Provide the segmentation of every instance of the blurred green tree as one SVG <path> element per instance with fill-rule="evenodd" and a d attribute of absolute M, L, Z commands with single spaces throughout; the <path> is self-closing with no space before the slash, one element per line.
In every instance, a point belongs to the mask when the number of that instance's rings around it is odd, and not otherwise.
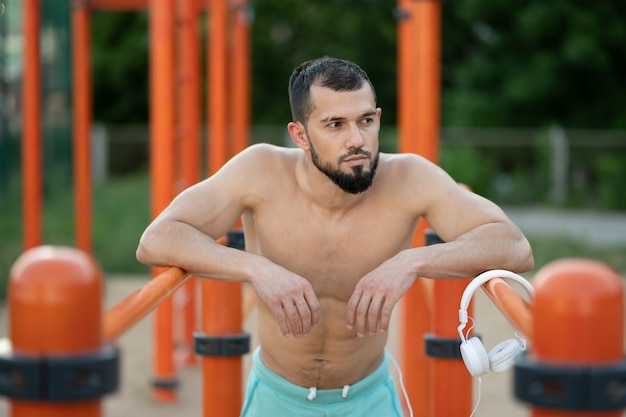
<path fill-rule="evenodd" d="M 442 2 L 442 124 L 450 126 L 546 126 L 557 123 L 565 127 L 609 128 L 626 129 L 626 114 L 623 110 L 623 87 L 626 83 L 625 25 L 626 1 L 555 0 L 548 2 L 537 0 L 463 0 L 456 2 Z M 283 123 L 290 117 L 286 93 L 287 80 L 293 67 L 303 61 L 322 55 L 331 55 L 353 60 L 366 69 L 376 85 L 380 105 L 385 109 L 384 124 L 394 124 L 396 117 L 396 66 L 397 22 L 394 15 L 398 0 L 281 0 L 250 0 L 254 16 L 251 29 L 253 76 L 253 119 L 255 123 Z M 148 116 L 148 13 L 96 13 L 93 18 L 95 118 L 107 122 L 129 122 L 146 121 Z"/>
<path fill-rule="evenodd" d="M 600 2 L 585 0 L 555 0 L 548 2 L 537 0 L 514 0 L 506 2 L 495 0 L 465 0 L 444 5 L 445 12 L 444 23 L 444 124 L 480 126 L 545 126 L 555 123 L 568 127 L 605 128 L 626 128 L 626 114 L 624 110 L 623 87 L 626 83 L 626 55 L 622 52 L 626 41 L 626 27 L 623 20 L 626 15 L 626 3 L 622 0 L 607 0 Z"/>

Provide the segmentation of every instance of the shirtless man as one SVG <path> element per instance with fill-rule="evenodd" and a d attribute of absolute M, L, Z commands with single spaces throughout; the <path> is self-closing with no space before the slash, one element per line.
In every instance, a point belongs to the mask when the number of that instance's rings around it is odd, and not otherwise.
<path fill-rule="evenodd" d="M 136 254 L 139 261 L 150 265 L 179 267 L 198 277 L 251 284 L 259 300 L 258 329 L 260 348 L 255 354 L 242 416 L 268 416 L 277 415 L 402 416 L 402 410 L 390 375 L 385 347 L 392 309 L 418 277 L 435 278 L 471 277 L 491 268 L 522 272 L 533 268 L 532 252 L 525 237 L 496 204 L 463 189 L 440 168 L 415 154 L 379 154 L 379 135 L 381 108 L 377 108 L 375 90 L 365 72 L 353 63 L 326 57 L 301 64 L 290 77 L 289 95 L 293 119 L 287 126 L 296 150 L 264 144 L 252 145 L 224 165 L 216 174 L 183 192 L 159 215 L 143 234 Z M 410 247 L 419 218 L 423 217 L 445 243 L 415 248 Z M 215 243 L 241 218 L 245 232 L 246 252 L 230 248 Z"/>

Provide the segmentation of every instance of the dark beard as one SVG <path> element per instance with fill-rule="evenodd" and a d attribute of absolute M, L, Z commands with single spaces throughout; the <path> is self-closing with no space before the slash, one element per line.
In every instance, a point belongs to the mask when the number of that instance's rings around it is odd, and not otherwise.
<path fill-rule="evenodd" d="M 330 163 L 323 163 L 317 154 L 312 144 L 309 139 L 309 144 L 311 151 L 312 162 L 319 171 L 323 173 L 335 184 L 344 191 L 351 194 L 358 194 L 368 189 L 372 184 L 376 171 L 379 157 L 378 152 L 372 160 L 370 169 L 366 171 L 362 166 L 353 167 L 352 174 L 343 172 L 338 169 L 333 169 Z M 366 155 L 370 156 L 370 153 L 360 149 L 356 149 L 340 158 L 338 162 L 340 164 L 342 160 L 350 156 L 357 155 Z"/>

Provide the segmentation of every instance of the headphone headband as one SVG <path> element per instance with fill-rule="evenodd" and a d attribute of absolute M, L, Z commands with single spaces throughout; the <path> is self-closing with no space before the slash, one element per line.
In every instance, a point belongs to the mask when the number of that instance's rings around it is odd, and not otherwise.
<path fill-rule="evenodd" d="M 461 324 L 459 327 L 459 335 L 460 333 L 463 340 L 462 329 L 468 321 L 468 316 L 467 311 L 471 299 L 475 291 L 484 284 L 490 280 L 496 278 L 506 278 L 511 279 L 519 283 L 525 290 L 531 298 L 534 297 L 534 289 L 528 280 L 517 274 L 507 270 L 491 270 L 482 273 L 475 277 L 467 286 L 461 298 L 459 314 L 459 320 Z"/>

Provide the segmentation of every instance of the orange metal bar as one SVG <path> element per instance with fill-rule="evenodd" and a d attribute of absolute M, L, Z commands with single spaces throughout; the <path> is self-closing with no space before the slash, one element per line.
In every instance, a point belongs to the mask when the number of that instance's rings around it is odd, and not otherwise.
<path fill-rule="evenodd" d="M 432 416 L 466 417 L 470 415 L 472 410 L 472 378 L 461 358 L 456 359 L 444 358 L 431 358 L 432 366 Z M 454 339 L 458 338 L 457 328 L 459 321 L 458 310 L 451 305 L 461 299 L 465 289 L 471 280 L 467 279 L 443 280 L 433 280 L 433 334 L 438 337 Z M 450 400 L 450 392 L 454 392 L 454 401 Z M 472 315 L 472 307 L 471 303 L 467 314 Z"/>
<path fill-rule="evenodd" d="M 102 317 L 102 335 L 104 342 L 113 342 L 135 324 L 147 315 L 157 306 L 167 299 L 189 279 L 189 275 L 180 268 L 171 267 L 152 279 L 134 293 L 115 306 L 108 310 Z"/>
<path fill-rule="evenodd" d="M 530 358 L 542 364 L 574 367 L 619 364 L 623 363 L 624 333 L 624 304 L 622 280 L 618 274 L 606 265 L 597 261 L 585 259 L 561 259 L 544 266 L 536 275 L 533 281 L 536 292 L 534 303 L 533 339 L 534 343 Z M 597 417 L 618 417 L 622 415 L 620 410 L 606 410 L 602 411 L 586 410 L 579 411 L 550 409 L 534 407 L 532 411 L 532 417 L 557 417 L 574 416 Z M 552 386 L 545 389 L 553 390 L 559 388 Z M 533 390 L 541 388 L 537 386 Z"/>
<path fill-rule="evenodd" d="M 152 210 L 154 218 L 169 204 L 173 197 L 174 172 L 175 106 L 174 80 L 175 43 L 174 38 L 175 10 L 173 0 L 153 0 L 150 4 L 150 85 L 151 149 L 150 159 L 151 169 Z M 154 316 L 155 353 L 154 362 L 154 396 L 158 401 L 171 402 L 175 400 L 176 372 L 174 364 L 173 323 L 173 307 L 171 298 L 167 298 L 157 309 Z M 153 268 L 153 275 L 157 276 L 161 269 Z"/>
<path fill-rule="evenodd" d="M 228 85 L 227 78 L 227 65 L 228 9 L 226 0 L 208 0 L 210 24 L 209 42 L 209 112 L 208 116 L 209 132 L 209 158 L 208 168 L 211 176 L 227 161 L 228 120 L 227 116 L 228 100 L 226 89 Z M 203 415 L 207 417 L 238 417 L 242 402 L 242 392 L 238 387 L 242 387 L 242 357 L 202 357 L 204 395 L 203 400 Z M 209 280 L 202 280 L 202 333 L 209 335 L 226 335 L 242 333 L 242 291 L 241 284 L 228 283 Z"/>
<path fill-rule="evenodd" d="M 42 228 L 42 157 L 41 152 L 42 130 L 41 122 L 42 118 L 40 44 L 40 38 L 41 4 L 40 0 L 23 0 L 23 19 L 24 50 L 23 85 L 23 105 L 22 110 L 23 118 L 22 161 L 23 189 L 23 243 L 25 250 L 41 244 Z"/>
<path fill-rule="evenodd" d="M 532 331 L 533 327 L 532 308 L 530 304 L 502 278 L 493 278 L 481 287 L 494 304 L 520 333 L 524 336 L 528 343 L 532 343 Z"/>
<path fill-rule="evenodd" d="M 208 165 L 210 175 L 216 172 L 225 162 L 227 158 L 227 140 L 228 134 L 227 129 L 228 119 L 227 112 L 228 108 L 227 81 L 227 65 L 228 61 L 227 52 L 227 33 L 228 9 L 226 0 L 209 0 L 210 11 L 209 16 L 210 22 L 208 36 L 209 52 L 208 75 L 209 84 L 208 121 L 209 128 L 208 135 L 209 146 Z"/>
<path fill-rule="evenodd" d="M 232 97 L 231 104 L 231 115 L 233 134 L 233 141 L 232 154 L 238 153 L 247 147 L 249 142 L 250 108 L 250 41 L 249 36 L 250 14 L 247 0 L 237 0 L 234 5 L 235 9 L 233 22 L 232 60 L 231 67 L 232 71 L 231 84 Z"/>
<path fill-rule="evenodd" d="M 438 101 L 428 101 L 429 97 L 422 97 L 419 88 L 418 77 L 425 77 L 423 66 L 433 63 L 423 63 L 423 51 L 420 32 L 432 28 L 431 24 L 425 27 L 421 26 L 423 11 L 418 5 L 429 1 L 398 0 L 399 19 L 398 23 L 399 47 L 398 52 L 399 139 L 399 152 L 420 154 L 432 160 L 437 156 L 427 155 L 420 141 L 430 141 L 433 137 L 425 136 L 429 131 L 431 135 L 434 129 L 425 129 L 419 125 L 418 121 L 424 122 L 424 117 L 418 117 L 417 112 L 425 112 L 424 107 L 438 106 Z M 430 362 L 422 346 L 423 336 L 431 330 L 432 303 L 430 299 L 432 287 L 426 287 L 432 283 L 419 279 L 414 286 L 403 296 L 402 307 L 401 358 L 406 372 L 405 383 L 415 415 L 427 416 L 431 409 L 431 371 L 429 367 Z M 425 221 L 420 221 L 413 240 L 413 247 L 425 245 L 424 235 L 427 225 Z M 428 123 L 437 124 L 438 120 L 426 120 Z"/>
<path fill-rule="evenodd" d="M 46 246 L 40 246 L 25 251 L 15 262 L 10 273 L 9 287 L 10 335 L 14 353 L 22 356 L 69 357 L 84 354 L 99 348 L 101 344 L 100 318 L 102 293 L 100 272 L 91 258 L 77 249 Z M 102 415 L 100 399 L 84 401 L 59 402 L 14 400 L 11 404 L 11 417 L 98 417 Z"/>
<path fill-rule="evenodd" d="M 438 163 L 440 100 L 440 12 L 441 5 L 439 0 L 421 0 L 412 2 L 415 11 L 416 45 L 416 61 L 417 65 L 416 72 L 412 75 L 415 79 L 416 104 L 414 117 L 416 117 L 416 130 L 410 132 L 417 140 L 417 153 L 433 162 Z"/>
<path fill-rule="evenodd" d="M 92 112 L 91 87 L 90 38 L 90 11 L 83 5 L 76 3 L 72 12 L 72 34 L 73 94 L 73 134 L 74 150 L 73 155 L 74 163 L 75 211 L 74 209 L 76 244 L 78 248 L 88 253 L 92 253 L 92 211 L 90 132 Z"/>
<path fill-rule="evenodd" d="M 242 394 L 241 390 L 243 365 L 241 357 L 202 357 L 203 377 L 203 417 L 238 417 L 242 404 Z M 203 318 L 202 327 L 203 333 L 209 335 L 225 335 L 238 334 L 242 332 L 242 312 L 241 303 L 242 293 L 240 284 L 203 280 L 202 314 Z"/>
<path fill-rule="evenodd" d="M 179 53 L 178 82 L 179 86 L 178 105 L 180 117 L 179 138 L 180 145 L 179 162 L 181 181 L 180 185 L 182 189 L 188 188 L 199 180 L 200 176 L 200 94 L 200 45 L 198 29 L 199 19 L 197 0 L 180 0 L 178 4 L 178 49 Z M 185 303 L 182 308 L 183 320 L 182 343 L 186 351 L 184 355 L 184 364 L 191 365 L 196 363 L 193 334 L 196 330 L 196 293 L 197 281 L 195 277 L 190 277 L 184 286 L 185 298 Z"/>

